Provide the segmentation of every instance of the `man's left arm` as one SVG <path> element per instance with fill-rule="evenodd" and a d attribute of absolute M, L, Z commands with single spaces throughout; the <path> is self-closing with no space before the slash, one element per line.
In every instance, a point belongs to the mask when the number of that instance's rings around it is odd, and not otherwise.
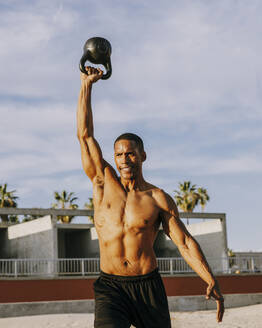
<path fill-rule="evenodd" d="M 224 310 L 224 302 L 223 297 L 220 292 L 218 284 L 197 241 L 192 237 L 179 217 L 179 213 L 174 200 L 169 195 L 162 191 L 161 191 L 156 198 L 159 206 L 161 209 L 161 216 L 163 228 L 165 232 L 177 246 L 182 256 L 190 266 L 208 285 L 206 294 L 206 298 L 214 297 L 217 303 L 217 320 L 218 322 L 222 321 Z"/>

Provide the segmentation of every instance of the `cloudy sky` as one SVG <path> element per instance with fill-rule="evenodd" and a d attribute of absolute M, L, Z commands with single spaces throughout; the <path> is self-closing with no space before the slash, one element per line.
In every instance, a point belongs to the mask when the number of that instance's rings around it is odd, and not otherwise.
<path fill-rule="evenodd" d="M 215 1 L 197 0 L 165 0 L 161 1 L 149 0 L 102 0 L 98 1 L 84 0 L 0 0 L 0 141 L 0 184 L 8 182 L 8 187 L 17 191 L 19 207 L 49 207 L 53 200 L 53 192 L 63 190 L 74 191 L 79 198 L 80 207 L 92 195 L 91 184 L 81 169 L 80 153 L 76 133 L 75 113 L 80 84 L 78 63 L 82 55 L 82 48 L 86 39 L 95 36 L 105 37 L 111 42 L 113 74 L 109 80 L 98 82 L 93 89 L 93 105 L 96 137 L 100 144 L 105 158 L 113 164 L 113 141 L 120 134 L 127 131 L 139 134 L 144 140 L 148 158 L 144 166 L 145 178 L 173 195 L 178 183 L 186 180 L 208 189 L 211 199 L 204 211 L 211 212 L 224 212 L 227 216 L 229 247 L 235 250 L 261 250 L 262 219 L 260 207 L 262 192 L 262 64 L 261 58 L 262 40 L 262 1 L 226 0 Z"/>

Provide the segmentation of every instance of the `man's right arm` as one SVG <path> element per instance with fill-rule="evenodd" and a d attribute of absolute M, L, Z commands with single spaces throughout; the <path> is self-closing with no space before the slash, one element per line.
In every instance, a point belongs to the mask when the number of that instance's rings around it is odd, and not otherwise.
<path fill-rule="evenodd" d="M 77 135 L 80 143 L 83 168 L 88 177 L 94 182 L 94 178 L 103 178 L 104 173 L 103 173 L 106 163 L 103 159 L 101 150 L 99 145 L 94 137 L 94 133 L 92 112 L 91 103 L 91 97 L 92 85 L 102 77 L 103 73 L 100 69 L 96 69 L 91 67 L 87 67 L 88 75 L 81 73 L 81 87 L 78 101 L 77 116 Z"/>

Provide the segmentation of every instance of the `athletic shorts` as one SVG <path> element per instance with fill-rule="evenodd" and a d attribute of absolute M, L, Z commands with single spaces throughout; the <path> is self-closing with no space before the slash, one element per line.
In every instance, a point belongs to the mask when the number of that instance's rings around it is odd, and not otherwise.
<path fill-rule="evenodd" d="M 94 328 L 126 328 L 132 325 L 138 328 L 171 328 L 170 318 L 166 293 L 161 277 L 157 269 L 148 274 L 136 276 L 123 276 L 113 275 L 101 272 L 100 277 L 94 282 L 95 302 L 95 319 Z"/>

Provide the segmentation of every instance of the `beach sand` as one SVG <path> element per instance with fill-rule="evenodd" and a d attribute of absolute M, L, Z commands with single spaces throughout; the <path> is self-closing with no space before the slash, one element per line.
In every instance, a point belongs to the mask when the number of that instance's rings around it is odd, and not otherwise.
<path fill-rule="evenodd" d="M 227 309 L 224 316 L 223 322 L 219 324 L 216 321 L 216 312 L 213 310 L 207 311 L 185 312 L 171 312 L 172 323 L 172 327 L 177 328 L 212 328 L 216 327 L 227 328 L 262 328 L 262 304 L 243 307 Z M 4 318 L 0 319 L 0 327 L 7 328 L 84 328 L 93 328 L 93 324 L 94 314 L 56 314 L 54 315 L 43 315 L 9 318 Z"/>

